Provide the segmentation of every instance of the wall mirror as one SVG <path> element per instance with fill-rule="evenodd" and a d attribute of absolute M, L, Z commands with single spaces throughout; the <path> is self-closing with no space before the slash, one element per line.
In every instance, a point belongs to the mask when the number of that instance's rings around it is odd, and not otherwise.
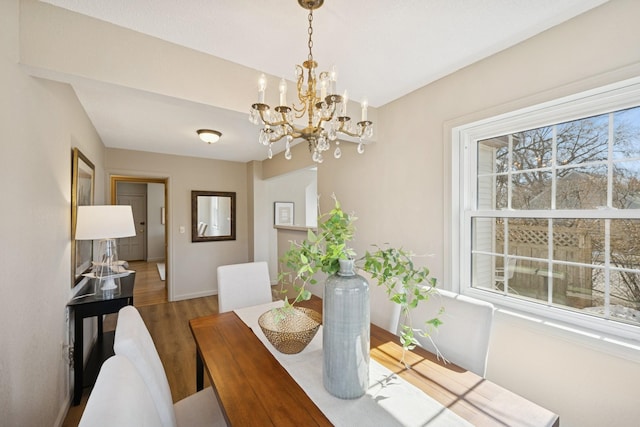
<path fill-rule="evenodd" d="M 220 241 L 225 240 L 236 240 L 235 223 L 235 219 L 236 211 L 235 206 L 236 192 L 200 191 L 192 191 L 191 199 L 192 219 L 191 230 L 192 228 L 192 242 Z"/>

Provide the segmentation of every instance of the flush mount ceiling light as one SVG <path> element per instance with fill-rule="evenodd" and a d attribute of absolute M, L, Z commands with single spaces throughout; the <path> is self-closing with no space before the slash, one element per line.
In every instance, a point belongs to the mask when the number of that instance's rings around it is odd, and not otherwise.
<path fill-rule="evenodd" d="M 285 159 L 291 159 L 291 142 L 298 137 L 307 141 L 314 161 L 320 164 L 323 160 L 321 153 L 330 148 L 330 142 L 334 141 L 336 146 L 334 153 L 334 158 L 339 158 L 341 154 L 338 138 L 339 133 L 360 139 L 357 150 L 360 154 L 365 150 L 361 139 L 373 136 L 373 123 L 367 119 L 367 100 L 363 101 L 361 107 L 361 120 L 354 125 L 347 113 L 348 98 L 346 91 L 341 95 L 337 94 L 336 85 L 337 75 L 334 68 L 331 72 L 323 71 L 316 76 L 317 63 L 313 59 L 312 49 L 313 19 L 313 11 L 322 6 L 324 0 L 298 0 L 299 5 L 308 10 L 308 59 L 301 65 L 296 65 L 297 97 L 300 104 L 293 103 L 291 107 L 286 105 L 287 84 L 283 77 L 279 85 L 280 102 L 272 111 L 269 105 L 265 103 L 266 77 L 262 73 L 258 85 L 258 102 L 251 106 L 249 119 L 252 123 L 262 125 L 258 142 L 268 147 L 268 157 L 272 158 L 272 144 L 286 137 Z M 293 120 L 301 118 L 307 115 L 307 127 L 294 126 Z"/>
<path fill-rule="evenodd" d="M 198 129 L 197 133 L 202 141 L 212 144 L 218 141 L 222 135 L 221 132 L 215 130 L 205 129 Z"/>

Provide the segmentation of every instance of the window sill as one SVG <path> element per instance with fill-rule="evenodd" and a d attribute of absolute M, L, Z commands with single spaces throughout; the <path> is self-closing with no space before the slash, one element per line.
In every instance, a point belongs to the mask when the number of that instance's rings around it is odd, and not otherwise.
<path fill-rule="evenodd" d="M 527 310 L 519 309 L 510 305 L 509 306 L 496 302 L 494 298 L 479 298 L 493 303 L 496 308 L 496 317 L 501 318 L 506 322 L 519 328 L 523 328 L 540 335 L 548 336 L 606 354 L 622 358 L 640 364 L 640 341 L 621 337 L 608 333 L 570 323 Z M 473 297 L 478 298 L 475 291 Z"/>

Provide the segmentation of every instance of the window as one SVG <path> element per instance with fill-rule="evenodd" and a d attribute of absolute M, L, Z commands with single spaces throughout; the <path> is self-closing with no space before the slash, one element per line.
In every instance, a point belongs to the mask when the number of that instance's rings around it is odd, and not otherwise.
<path fill-rule="evenodd" d="M 453 206 L 460 220 L 458 266 L 462 292 L 508 306 L 627 337 L 637 336 L 640 325 L 640 80 L 636 79 L 598 90 L 454 129 L 454 160 L 460 197 Z"/>

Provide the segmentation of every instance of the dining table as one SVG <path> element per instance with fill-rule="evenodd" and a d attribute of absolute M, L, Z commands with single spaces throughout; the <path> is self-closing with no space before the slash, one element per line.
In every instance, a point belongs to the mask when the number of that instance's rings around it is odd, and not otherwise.
<path fill-rule="evenodd" d="M 374 324 L 370 325 L 370 363 L 387 372 L 386 377 L 405 387 L 394 400 L 384 394 L 386 384 L 379 385 L 374 396 L 370 393 L 352 402 L 330 396 L 322 389 L 321 361 L 315 360 L 314 370 L 320 371 L 319 378 L 310 380 L 319 383 L 312 391 L 309 384 L 293 377 L 291 369 L 283 366 L 289 355 L 281 355 L 259 336 L 262 332 L 251 328 L 237 310 L 192 319 L 188 322 L 196 344 L 196 381 L 198 390 L 203 389 L 205 371 L 228 426 L 293 426 L 370 425 L 371 419 L 379 420 L 373 425 L 442 425 L 560 427 L 558 415 L 483 377 L 443 359 L 420 347 L 404 351 L 398 336 Z M 429 415 L 417 423 L 403 421 L 405 412 L 420 413 L 430 411 Z M 309 300 L 297 304 L 322 312 L 322 300 L 314 296 Z M 377 406 L 389 408 L 396 403 L 400 406 L 395 414 L 389 415 Z M 341 416 L 346 416 L 349 422 L 343 422 Z"/>

